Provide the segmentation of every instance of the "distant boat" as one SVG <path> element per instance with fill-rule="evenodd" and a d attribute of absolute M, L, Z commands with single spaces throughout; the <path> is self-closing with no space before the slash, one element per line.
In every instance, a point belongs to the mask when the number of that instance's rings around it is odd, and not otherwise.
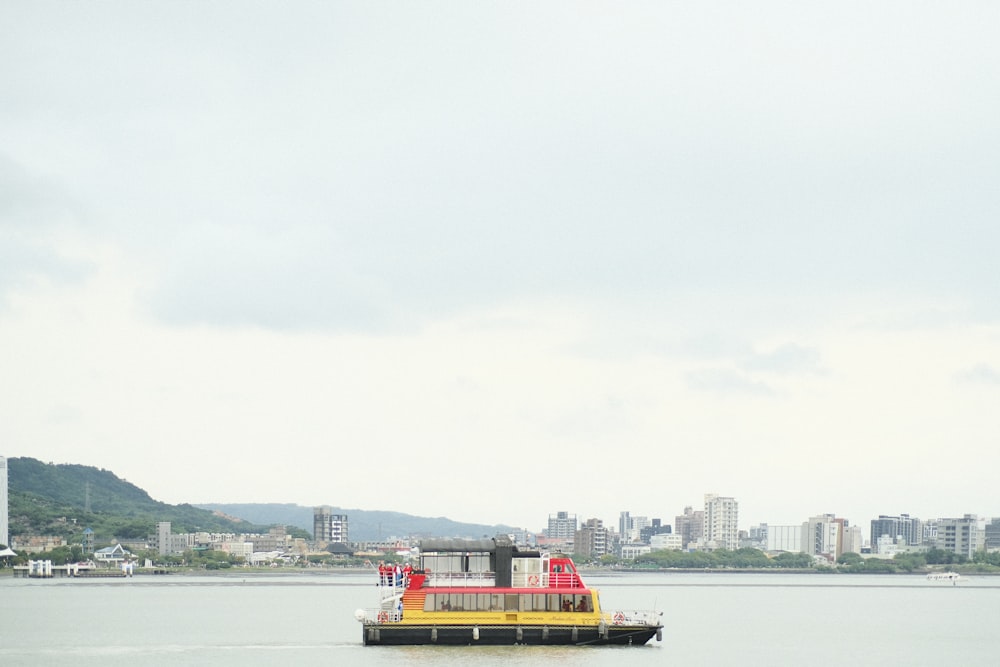
<path fill-rule="evenodd" d="M 946 582 L 950 581 L 954 586 L 961 579 L 961 575 L 955 572 L 948 571 L 950 572 L 941 572 L 931 573 L 926 576 L 929 581 L 942 581 Z"/>

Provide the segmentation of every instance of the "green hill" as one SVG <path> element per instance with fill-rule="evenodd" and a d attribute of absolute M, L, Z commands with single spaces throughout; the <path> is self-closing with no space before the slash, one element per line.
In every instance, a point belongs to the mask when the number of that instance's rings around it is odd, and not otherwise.
<path fill-rule="evenodd" d="M 266 532 L 267 528 L 187 504 L 171 505 L 154 500 L 143 490 L 107 470 L 82 465 L 45 463 L 31 458 L 9 458 L 8 462 L 10 535 L 38 534 L 62 536 L 77 542 L 86 527 L 92 528 L 98 543 L 119 539 L 145 538 L 154 532 L 157 521 L 172 521 L 174 533 L 200 530 L 222 532 Z"/>
<path fill-rule="evenodd" d="M 332 506 L 332 513 L 348 515 L 348 537 L 352 542 L 385 540 L 394 537 L 462 537 L 477 538 L 511 532 L 511 527 L 500 525 L 488 525 L 458 522 L 442 517 L 432 518 L 420 517 L 398 512 L 338 508 Z M 198 503 L 199 507 L 246 519 L 255 522 L 295 526 L 311 533 L 313 528 L 313 508 L 292 504 L 208 504 Z"/>
<path fill-rule="evenodd" d="M 147 492 L 107 470 L 82 465 L 42 463 L 34 458 L 8 458 L 10 535 L 61 535 L 71 542 L 79 542 L 85 528 L 92 528 L 97 544 L 129 539 L 141 539 L 153 534 L 157 521 L 171 521 L 173 532 L 201 531 L 246 533 L 265 532 L 273 525 L 294 527 L 293 534 L 311 535 L 313 508 L 290 504 L 193 504 L 171 505 L 152 499 Z M 334 513 L 347 514 L 349 518 L 349 540 L 354 541 L 374 541 L 397 537 L 479 537 L 511 531 L 509 527 L 456 522 L 442 517 L 426 518 L 396 512 L 333 508 Z"/>

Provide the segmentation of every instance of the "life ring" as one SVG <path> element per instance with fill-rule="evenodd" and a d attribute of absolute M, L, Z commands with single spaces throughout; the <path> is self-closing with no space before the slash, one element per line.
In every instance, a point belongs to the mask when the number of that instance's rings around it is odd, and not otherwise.
<path fill-rule="evenodd" d="M 528 580 L 529 587 L 530 586 L 538 586 L 540 580 L 538 575 L 529 575 Z"/>
<path fill-rule="evenodd" d="M 377 618 L 379 623 L 387 623 L 389 618 L 388 613 L 387 611 L 380 611 Z"/>
<path fill-rule="evenodd" d="M 614 613 L 613 618 L 613 623 L 616 625 L 620 625 L 624 623 L 625 619 L 624 614 L 619 611 Z"/>

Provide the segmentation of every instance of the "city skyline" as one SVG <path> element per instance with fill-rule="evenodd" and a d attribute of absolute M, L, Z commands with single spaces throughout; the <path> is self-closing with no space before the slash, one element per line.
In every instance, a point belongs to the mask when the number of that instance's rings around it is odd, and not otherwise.
<path fill-rule="evenodd" d="M 639 511 L 696 504 L 715 488 L 739 499 L 747 524 L 833 511 L 852 518 L 903 508 L 916 515 L 996 514 L 993 471 L 1000 467 L 1000 292 L 994 248 L 1000 247 L 999 83 L 1000 6 L 974 0 L 957 8 L 889 0 L 872 6 L 748 5 L 513 3 L 390 4 L 352 1 L 284 6 L 220 0 L 197 6 L 163 1 L 70 3 L 43 0 L 0 7 L 0 209 L 0 441 L 7 455 L 110 468 L 168 504 L 257 501 L 376 507 L 472 522 L 528 524 L 564 503 L 593 518 L 625 498 Z M 421 482 L 392 490 L 379 471 L 403 469 Z"/>

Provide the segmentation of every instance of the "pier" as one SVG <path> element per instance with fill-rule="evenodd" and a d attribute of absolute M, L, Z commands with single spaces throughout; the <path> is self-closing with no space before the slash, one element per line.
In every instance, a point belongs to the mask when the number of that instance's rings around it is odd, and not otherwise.
<path fill-rule="evenodd" d="M 133 568 L 131 563 L 125 563 L 116 567 L 97 567 L 92 563 L 74 563 L 63 565 L 54 565 L 48 560 L 29 560 L 28 565 L 16 566 L 13 569 L 15 577 L 48 579 L 57 577 L 90 578 L 123 578 L 133 576 Z"/>

